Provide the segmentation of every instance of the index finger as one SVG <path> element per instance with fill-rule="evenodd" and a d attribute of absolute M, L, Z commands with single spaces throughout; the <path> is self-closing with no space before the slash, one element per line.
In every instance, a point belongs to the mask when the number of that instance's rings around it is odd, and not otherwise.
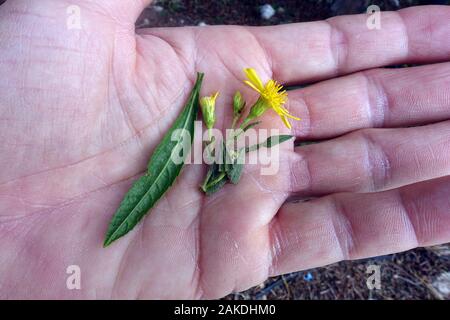
<path fill-rule="evenodd" d="M 369 15 L 365 14 L 348 16 L 341 16 L 322 21 L 284 25 L 272 27 L 266 27 L 248 28 L 265 52 L 273 73 L 273 78 L 285 83 L 297 83 L 305 81 L 313 81 L 371 68 L 402 63 L 428 63 L 448 60 L 450 56 L 450 6 L 424 6 L 404 9 L 397 12 L 380 12 L 380 29 L 369 29 L 367 22 Z"/>

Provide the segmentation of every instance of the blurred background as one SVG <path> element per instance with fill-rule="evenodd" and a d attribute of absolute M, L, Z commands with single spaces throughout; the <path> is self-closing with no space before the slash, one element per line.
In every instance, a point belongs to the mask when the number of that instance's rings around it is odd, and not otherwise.
<path fill-rule="evenodd" d="M 260 285 L 244 292 L 230 295 L 224 299 L 450 299 L 450 244 L 429 248 L 422 248 L 398 254 L 351 262 L 346 261 L 328 266 L 272 278 Z M 155 2 L 145 10 L 137 22 L 137 28 L 171 26 L 201 26 L 223 24 L 254 25 L 270 25 L 319 20 L 338 15 L 364 13 L 369 5 L 376 4 L 382 10 L 396 10 L 410 6 L 432 4 L 448 4 L 450 1 L 388 0 L 377 1 L 325 0 L 247 1 L 241 0 L 217 0 L 213 1 L 197 0 L 161 0 Z M 369 275 L 366 271 L 369 265 L 381 266 L 381 290 L 369 290 L 366 284 Z"/>

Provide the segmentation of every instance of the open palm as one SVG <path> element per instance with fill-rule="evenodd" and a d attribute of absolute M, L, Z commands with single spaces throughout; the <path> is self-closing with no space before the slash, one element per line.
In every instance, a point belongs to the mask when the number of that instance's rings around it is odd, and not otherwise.
<path fill-rule="evenodd" d="M 0 190 L 0 298 L 216 298 L 260 283 L 270 276 L 340 261 L 378 255 L 450 241 L 450 129 L 450 9 L 446 7 L 411 8 L 397 13 L 382 13 L 380 30 L 368 30 L 365 15 L 334 18 L 328 21 L 265 28 L 221 27 L 156 29 L 134 30 L 134 21 L 149 1 L 98 0 L 94 1 L 10 0 L 0 7 Z M 208 199 L 197 189 L 206 171 L 202 165 L 187 165 L 175 185 L 135 229 L 106 249 L 102 248 L 104 233 L 125 192 L 144 169 L 150 154 L 179 113 L 190 92 L 198 70 L 206 73 L 202 95 L 221 90 L 218 106 L 219 129 L 229 127 L 231 98 L 235 90 L 241 90 L 249 101 L 256 96 L 242 85 L 243 67 L 253 67 L 266 79 L 272 77 L 288 85 L 332 79 L 290 92 L 289 110 L 304 119 L 294 124 L 293 132 L 299 140 L 329 140 L 300 148 L 284 146 L 278 175 L 261 176 L 257 165 L 248 165 L 239 186 L 229 185 Z M 67 290 L 67 266 L 78 265 L 81 271 L 81 290 Z M 76 4 L 80 14 L 81 28 L 67 28 L 67 8 Z M 404 69 L 373 69 L 381 66 L 412 62 L 436 64 Z M 277 116 L 267 114 L 264 120 L 270 127 L 283 127 Z M 317 198 L 309 201 L 286 201 L 307 198 Z"/>

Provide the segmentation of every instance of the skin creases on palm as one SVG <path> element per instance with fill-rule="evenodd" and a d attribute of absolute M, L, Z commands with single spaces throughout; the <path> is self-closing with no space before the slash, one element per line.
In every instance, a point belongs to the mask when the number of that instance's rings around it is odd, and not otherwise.
<path fill-rule="evenodd" d="M 179 113 L 190 91 L 195 74 L 195 66 L 188 63 L 164 40 L 158 37 L 135 37 L 133 25 L 116 26 L 111 19 L 100 16 L 89 17 L 87 30 L 67 30 L 58 26 L 66 21 L 43 8 L 5 7 L 1 13 L 8 17 L 0 22 L 0 28 L 10 27 L 13 32 L 1 35 L 1 42 L 5 44 L 0 63 L 1 74 L 9 75 L 0 80 L 0 95 L 2 128 L 1 166 L 9 169 L 2 172 L 0 184 L 1 238 L 0 253 L 3 262 L 0 268 L 3 298 L 24 294 L 17 285 L 27 280 L 30 298 L 42 294 L 48 297 L 178 297 L 195 298 L 203 295 L 199 281 L 199 247 L 200 215 L 206 203 L 198 188 L 205 171 L 200 165 L 192 165 L 186 168 L 177 183 L 135 230 L 110 248 L 103 249 L 101 244 L 108 223 L 123 195 L 144 167 L 151 151 Z M 207 72 L 204 90 L 208 90 L 209 83 L 219 89 L 224 100 L 237 88 L 245 91 L 240 79 L 230 75 L 225 65 L 215 58 L 196 67 Z M 70 264 L 80 266 L 83 290 L 66 290 L 67 268 Z M 192 31 L 186 31 L 181 49 L 186 55 L 196 51 L 191 38 Z M 236 198 L 226 210 L 241 210 L 240 200 Z M 267 62 L 255 60 L 253 54 L 248 64 L 265 67 Z M 281 194 L 278 200 L 262 200 L 272 205 L 263 211 L 272 210 L 275 202 L 283 201 Z M 258 239 L 254 239 L 255 255 L 263 248 L 265 238 L 258 249 Z M 220 210 L 227 199 L 217 199 Z M 230 234 L 222 245 L 227 245 L 233 240 Z M 261 212 L 263 217 L 275 212 Z M 41 28 L 33 28 L 37 20 Z M 264 280 L 264 272 L 256 281 Z M 219 119 L 226 112 L 219 112 Z"/>
<path fill-rule="evenodd" d="M 135 31 L 134 20 L 149 1 L 96 0 L 67 2 L 52 0 L 16 0 L 0 5 L 0 135 L 0 298 L 215 298 L 259 284 L 269 276 L 322 265 L 345 259 L 354 259 L 404 250 L 420 245 L 429 245 L 450 241 L 448 202 L 450 165 L 440 153 L 448 149 L 448 83 L 450 48 L 448 44 L 448 8 L 407 9 L 400 14 L 387 12 L 377 37 L 368 36 L 364 16 L 342 17 L 330 21 L 262 29 L 238 27 L 148 29 Z M 308 108 L 299 89 L 290 93 L 289 106 L 302 120 L 292 133 L 301 138 L 337 138 L 301 153 L 288 144 L 282 146 L 279 174 L 262 177 L 258 165 L 247 165 L 239 187 L 229 185 L 208 199 L 198 190 L 206 171 L 203 165 L 187 165 L 174 186 L 134 230 L 106 249 L 101 246 L 109 221 L 132 182 L 144 171 L 150 154 L 179 113 L 190 92 L 198 70 L 206 73 L 202 96 L 220 91 L 217 108 L 218 129 L 227 129 L 232 118 L 231 101 L 237 89 L 251 102 L 258 96 L 243 84 L 242 68 L 253 67 L 265 78 L 288 82 L 299 73 L 294 82 L 314 81 L 411 60 L 439 64 L 406 70 L 371 70 L 311 85 Z M 377 180 L 370 170 L 366 138 L 388 154 L 390 145 L 377 142 L 380 136 L 387 135 L 403 152 L 395 152 L 397 163 L 375 161 L 370 164 L 390 164 L 396 174 Z M 385 81 L 384 94 L 394 105 L 382 122 L 376 107 L 367 117 L 369 85 Z M 81 10 L 82 29 L 66 28 L 67 8 L 75 2 Z M 333 195 L 302 204 L 285 204 L 288 197 L 298 191 L 304 195 Z M 74 265 L 81 271 L 81 290 L 69 290 L 66 282 Z M 264 114 L 264 126 L 288 132 L 275 114 Z M 419 38 L 417 22 L 428 23 L 430 36 Z M 388 129 L 426 123 L 423 129 Z M 421 156 L 423 149 L 432 150 L 434 157 Z M 414 183 L 419 184 L 392 191 L 380 192 Z M 418 48 L 422 50 L 405 52 L 405 48 Z M 436 108 L 423 108 L 423 101 Z M 301 49 L 292 38 L 305 44 Z M 316 157 L 307 163 L 306 156 Z"/>

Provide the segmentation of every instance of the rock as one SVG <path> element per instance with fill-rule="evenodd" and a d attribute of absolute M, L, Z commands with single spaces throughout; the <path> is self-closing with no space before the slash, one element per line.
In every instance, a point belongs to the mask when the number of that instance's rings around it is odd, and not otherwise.
<path fill-rule="evenodd" d="M 445 272 L 438 276 L 432 285 L 439 293 L 443 295 L 443 297 L 448 298 L 450 297 L 450 272 Z"/>
<path fill-rule="evenodd" d="M 202 21 L 198 23 L 198 26 L 203 27 L 208 25 L 204 22 Z"/>
<path fill-rule="evenodd" d="M 155 5 L 152 7 L 154 11 L 159 13 L 163 11 L 164 9 L 163 7 L 158 5 Z"/>
<path fill-rule="evenodd" d="M 261 18 L 267 20 L 271 19 L 275 14 L 276 13 L 274 8 L 269 4 L 266 4 L 262 6 L 261 5 L 260 10 Z"/>
<path fill-rule="evenodd" d="M 304 276 L 305 277 L 303 277 L 305 281 L 310 282 L 315 279 L 314 278 L 314 277 L 311 272 L 307 272 Z"/>

